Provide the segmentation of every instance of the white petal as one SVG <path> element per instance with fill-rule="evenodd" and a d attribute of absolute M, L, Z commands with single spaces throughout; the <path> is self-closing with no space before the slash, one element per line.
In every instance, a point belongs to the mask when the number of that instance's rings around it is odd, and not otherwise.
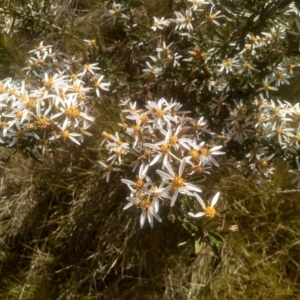
<path fill-rule="evenodd" d="M 159 215 L 154 211 L 156 210 L 154 210 L 151 208 L 150 207 L 150 211 L 153 216 L 157 219 L 157 221 L 161 222 L 162 220 Z"/>
<path fill-rule="evenodd" d="M 180 165 L 179 170 L 179 174 L 180 178 L 183 173 L 185 166 L 185 162 L 186 162 L 185 158 L 183 158 Z"/>
<path fill-rule="evenodd" d="M 200 204 L 203 209 L 206 209 L 206 206 L 204 202 L 200 196 L 198 194 L 194 193 L 194 195 Z"/>
<path fill-rule="evenodd" d="M 219 167 L 219 164 L 215 158 L 211 156 L 209 160 L 209 162 L 213 163 L 215 166 Z"/>
<path fill-rule="evenodd" d="M 206 214 L 203 212 L 199 212 L 196 214 L 189 212 L 188 214 L 193 217 L 196 218 L 198 218 L 203 216 Z"/>
<path fill-rule="evenodd" d="M 69 134 L 69 138 L 75 143 L 79 145 L 80 145 L 80 142 L 76 139 L 70 135 Z"/>
<path fill-rule="evenodd" d="M 215 146 L 209 149 L 210 153 L 211 153 L 222 148 L 224 146 L 220 145 L 219 146 Z M 221 152 L 224 153 L 225 155 L 225 152 Z"/>
<path fill-rule="evenodd" d="M 211 205 L 211 206 L 215 206 L 216 202 L 217 203 L 220 193 L 219 191 L 218 193 L 216 193 L 212 200 Z"/>
<path fill-rule="evenodd" d="M 144 166 L 146 165 L 141 165 L 139 174 L 140 176 L 140 178 L 144 178 L 148 170 L 149 166 L 149 165 Z"/>
<path fill-rule="evenodd" d="M 140 227 L 143 228 L 145 222 L 146 216 L 146 211 L 143 211 L 140 218 Z"/>
<path fill-rule="evenodd" d="M 136 184 L 132 181 L 125 179 L 121 179 L 122 182 L 128 185 L 133 185 Z"/>
<path fill-rule="evenodd" d="M 176 176 L 175 175 L 175 174 L 172 168 L 167 159 L 166 158 L 165 164 L 164 164 L 169 172 L 172 176 L 171 178 Z M 167 156 L 164 157 L 167 158 Z"/>
<path fill-rule="evenodd" d="M 104 162 L 100 161 L 98 161 L 99 164 L 105 168 L 107 168 L 107 166 Z"/>
<path fill-rule="evenodd" d="M 147 213 L 148 220 L 151 227 L 152 229 L 153 227 L 153 216 L 150 210 L 150 208 Z"/>
<path fill-rule="evenodd" d="M 154 208 L 154 212 L 157 213 L 159 210 L 159 202 L 158 198 L 154 200 L 154 205 L 153 203 Z"/>
<path fill-rule="evenodd" d="M 200 192 L 202 192 L 202 190 L 196 186 L 192 184 L 188 183 L 184 183 L 185 187 L 186 187 L 190 190 Z"/>
<path fill-rule="evenodd" d="M 167 179 L 172 180 L 173 178 L 174 177 L 160 170 L 156 170 L 156 171 L 163 179 Z"/>
<path fill-rule="evenodd" d="M 170 207 L 171 205 L 171 208 L 174 204 L 178 196 L 178 190 L 176 190 L 172 196 L 171 201 Z"/>
<path fill-rule="evenodd" d="M 125 210 L 130 207 L 135 203 L 132 202 L 130 202 L 122 209 Z"/>
<path fill-rule="evenodd" d="M 151 160 L 150 166 L 154 165 L 155 163 L 159 161 L 159 160 L 162 156 L 162 155 L 160 152 L 159 155 L 158 153 L 152 161 Z"/>

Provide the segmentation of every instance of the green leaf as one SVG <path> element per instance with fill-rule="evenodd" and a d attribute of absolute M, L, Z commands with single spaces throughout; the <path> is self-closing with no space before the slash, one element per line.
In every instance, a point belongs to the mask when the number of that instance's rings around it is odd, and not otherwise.
<path fill-rule="evenodd" d="M 216 256 L 219 257 L 220 255 L 217 247 L 215 243 L 214 245 L 214 243 L 210 241 L 209 244 L 209 245 L 213 251 Z"/>
<path fill-rule="evenodd" d="M 206 181 L 206 179 L 207 179 L 205 175 L 203 175 L 196 177 L 192 178 L 190 182 L 193 183 L 200 183 Z"/>
<path fill-rule="evenodd" d="M 209 239 L 214 243 L 224 243 L 224 240 L 222 236 L 218 234 L 213 232 L 209 232 L 208 235 Z"/>
<path fill-rule="evenodd" d="M 211 222 L 207 223 L 204 227 L 204 229 L 208 231 L 208 230 L 212 230 L 218 227 L 219 226 L 220 226 L 219 222 Z"/>
<path fill-rule="evenodd" d="M 226 209 L 222 211 L 218 214 L 221 216 L 225 215 L 228 211 L 229 213 L 229 209 Z"/>
<path fill-rule="evenodd" d="M 195 240 L 195 252 L 196 254 L 199 253 L 202 248 L 203 248 L 204 244 L 202 240 L 203 239 L 198 239 L 200 240 Z"/>
<path fill-rule="evenodd" d="M 208 221 L 211 223 L 211 222 L 215 222 L 219 221 L 220 217 L 219 215 L 216 215 Z"/>
<path fill-rule="evenodd" d="M 206 238 L 205 236 L 205 240 L 206 244 L 208 244 L 214 253 L 217 257 L 220 257 L 219 251 L 217 246 L 216 243 L 214 243 L 210 237 L 211 236 L 207 236 Z"/>

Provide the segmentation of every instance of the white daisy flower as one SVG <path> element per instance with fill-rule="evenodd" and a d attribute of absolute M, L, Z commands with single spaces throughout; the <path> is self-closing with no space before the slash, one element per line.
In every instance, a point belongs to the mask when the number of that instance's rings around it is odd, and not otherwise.
<path fill-rule="evenodd" d="M 195 214 L 191 212 L 187 213 L 191 216 L 195 218 L 197 218 L 205 216 L 209 218 L 212 218 L 217 215 L 217 213 L 214 207 L 216 204 L 219 198 L 220 192 L 217 192 L 213 198 L 211 202 L 211 205 L 207 206 L 206 205 L 202 199 L 198 194 L 194 193 L 194 195 L 200 204 L 203 210 L 204 210 L 203 212 L 199 212 Z"/>

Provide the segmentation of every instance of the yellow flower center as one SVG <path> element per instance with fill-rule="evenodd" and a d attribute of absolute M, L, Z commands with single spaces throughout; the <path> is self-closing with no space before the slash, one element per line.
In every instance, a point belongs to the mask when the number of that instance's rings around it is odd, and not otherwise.
<path fill-rule="evenodd" d="M 94 87 L 99 88 L 101 87 L 101 82 L 95 81 L 94 83 Z"/>
<path fill-rule="evenodd" d="M 46 117 L 42 117 L 38 119 L 35 123 L 38 127 L 42 128 L 46 128 L 48 124 L 48 119 Z"/>
<path fill-rule="evenodd" d="M 294 138 L 296 141 L 300 141 L 300 135 L 296 134 L 295 136 L 294 134 Z"/>
<path fill-rule="evenodd" d="M 210 154 L 210 152 L 208 148 L 204 147 L 202 148 L 201 149 L 201 154 L 205 156 L 209 156 Z"/>
<path fill-rule="evenodd" d="M 9 91 L 9 95 L 14 96 L 12 95 L 16 95 L 16 90 L 14 89 L 10 89 Z"/>
<path fill-rule="evenodd" d="M 163 117 L 165 113 L 164 111 L 159 109 L 160 110 L 157 110 L 155 111 L 155 115 L 159 118 Z"/>
<path fill-rule="evenodd" d="M 245 71 L 246 69 L 247 71 L 251 68 L 251 64 L 247 62 L 244 64 Z"/>
<path fill-rule="evenodd" d="M 191 22 L 191 18 L 187 17 L 185 17 L 185 23 L 187 23 L 187 24 Z"/>
<path fill-rule="evenodd" d="M 160 149 L 162 153 L 168 153 L 170 150 L 170 146 L 167 144 L 163 145 L 161 145 Z"/>
<path fill-rule="evenodd" d="M 82 102 L 82 101 L 86 101 L 86 100 L 85 96 L 81 93 L 79 93 L 77 97 L 78 100 Z"/>
<path fill-rule="evenodd" d="M 277 128 L 279 129 L 276 129 L 275 133 L 276 131 L 276 135 L 279 135 L 283 133 L 283 129 L 281 128 Z"/>
<path fill-rule="evenodd" d="M 71 88 L 75 93 L 80 93 L 81 91 L 81 86 L 79 85 L 72 85 Z"/>
<path fill-rule="evenodd" d="M 135 183 L 134 182 L 134 186 L 138 189 L 142 189 L 143 188 L 145 183 L 144 184 L 143 180 L 138 177 L 137 178 L 137 179 Z"/>
<path fill-rule="evenodd" d="M 214 207 L 210 206 L 209 206 L 205 209 L 205 213 L 206 217 L 211 218 L 212 218 L 217 214 Z"/>
<path fill-rule="evenodd" d="M 200 124 L 195 124 L 194 127 L 196 131 L 201 131 L 202 127 L 202 125 Z"/>
<path fill-rule="evenodd" d="M 91 45 L 96 46 L 96 40 L 95 39 L 91 39 L 90 41 Z"/>
<path fill-rule="evenodd" d="M 69 131 L 65 130 L 67 131 L 62 131 L 61 134 L 62 137 L 65 141 L 69 136 Z"/>
<path fill-rule="evenodd" d="M 208 21 L 213 21 L 215 17 L 215 15 L 209 14 L 207 17 Z"/>
<path fill-rule="evenodd" d="M 4 93 L 6 90 L 3 83 L 0 83 L 0 93 Z"/>
<path fill-rule="evenodd" d="M 33 108 L 35 105 L 35 101 L 33 100 L 29 100 L 25 102 L 26 107 L 29 108 Z"/>
<path fill-rule="evenodd" d="M 135 125 L 133 128 L 134 131 L 137 132 L 137 133 L 141 131 L 141 127 L 139 125 Z"/>
<path fill-rule="evenodd" d="M 169 140 L 171 144 L 176 144 L 178 141 L 178 137 L 176 136 L 171 136 Z"/>
<path fill-rule="evenodd" d="M 283 73 L 279 71 L 279 72 L 276 73 L 276 79 L 279 80 L 283 78 Z"/>
<path fill-rule="evenodd" d="M 65 114 L 70 117 L 77 118 L 75 117 L 79 117 L 80 113 L 80 110 L 77 108 L 73 106 L 69 107 L 65 109 Z"/>
<path fill-rule="evenodd" d="M 122 151 L 119 149 L 115 151 L 115 153 L 117 156 L 121 156 L 122 155 Z"/>
<path fill-rule="evenodd" d="M 21 131 L 18 131 L 16 135 L 18 139 L 20 139 L 24 138 L 25 135 L 24 131 L 20 130 Z"/>
<path fill-rule="evenodd" d="M 140 121 L 143 123 L 147 122 L 148 120 L 148 116 L 146 115 L 141 115 L 140 117 Z"/>
<path fill-rule="evenodd" d="M 52 86 L 53 82 L 53 78 L 51 77 L 49 77 L 49 79 L 44 81 L 44 85 L 46 89 L 50 89 Z"/>
<path fill-rule="evenodd" d="M 225 61 L 224 64 L 225 67 L 231 67 L 232 65 L 232 61 L 233 60 L 229 59 Z"/>
<path fill-rule="evenodd" d="M 39 45 L 34 47 L 36 48 L 35 49 L 38 51 L 42 52 L 43 48 L 43 46 Z"/>
<path fill-rule="evenodd" d="M 144 152 L 144 156 L 149 157 L 151 156 L 151 150 L 145 150 Z"/>
<path fill-rule="evenodd" d="M 17 119 L 21 119 L 21 118 L 23 115 L 23 111 L 19 111 L 16 113 L 16 117 Z"/>
<path fill-rule="evenodd" d="M 3 121 L 1 122 L 0 123 L 0 128 L 5 128 L 7 126 L 7 122 Z"/>
<path fill-rule="evenodd" d="M 175 176 L 173 180 L 172 189 L 176 189 L 180 188 L 183 184 L 184 182 L 183 178 L 179 176 Z"/>
<path fill-rule="evenodd" d="M 71 79 L 73 80 L 77 80 L 78 78 L 77 74 L 73 73 L 72 72 Z"/>
<path fill-rule="evenodd" d="M 143 208 L 147 209 L 151 207 L 151 200 L 147 197 L 143 197 L 145 198 L 141 199 L 140 206 Z"/>
<path fill-rule="evenodd" d="M 193 159 L 198 159 L 200 157 L 200 153 L 196 150 L 192 150 L 191 149 L 190 154 Z"/>

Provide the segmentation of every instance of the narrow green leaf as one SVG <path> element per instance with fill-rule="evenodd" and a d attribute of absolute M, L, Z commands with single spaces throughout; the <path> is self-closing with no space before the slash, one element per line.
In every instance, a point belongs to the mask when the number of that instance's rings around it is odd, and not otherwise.
<path fill-rule="evenodd" d="M 218 214 L 221 216 L 225 215 L 228 211 L 229 213 L 229 209 L 226 209 L 222 211 Z"/>
<path fill-rule="evenodd" d="M 218 227 L 219 226 L 220 226 L 219 222 L 211 222 L 207 223 L 204 227 L 204 229 L 208 231 L 208 230 L 212 230 Z"/>
<path fill-rule="evenodd" d="M 196 254 L 199 253 L 202 248 L 203 248 L 204 244 L 202 240 L 203 239 L 198 239 L 200 240 L 195 240 L 195 252 Z"/>
<path fill-rule="evenodd" d="M 212 242 L 217 243 L 224 243 L 224 240 L 222 236 L 214 232 L 209 232 L 209 238 Z"/>

